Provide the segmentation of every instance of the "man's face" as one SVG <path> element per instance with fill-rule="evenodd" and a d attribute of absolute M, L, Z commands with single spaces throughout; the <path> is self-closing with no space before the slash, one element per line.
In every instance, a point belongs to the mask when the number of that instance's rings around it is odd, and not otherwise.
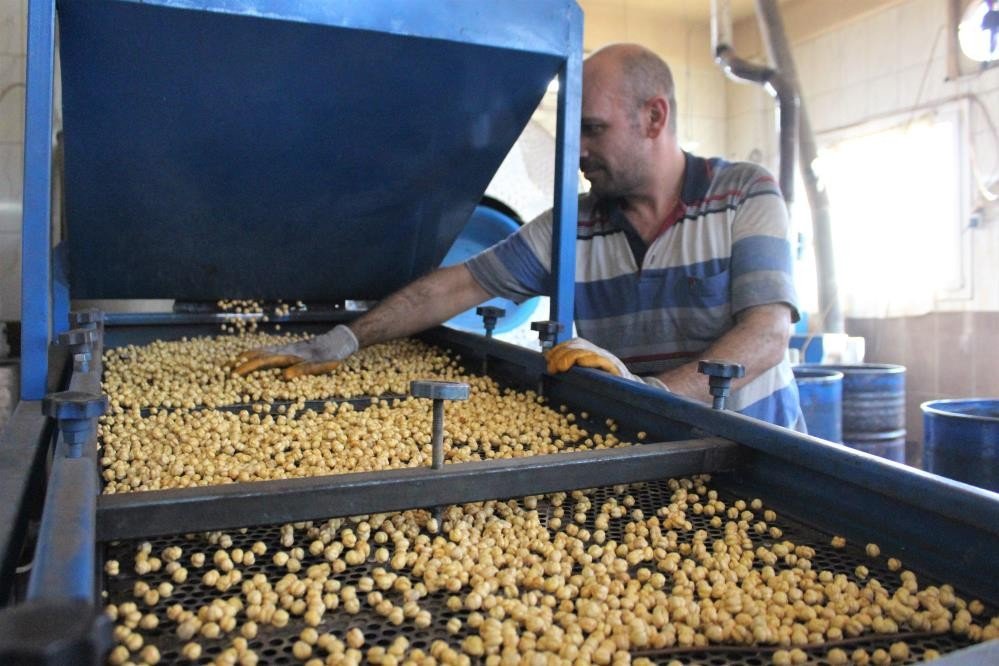
<path fill-rule="evenodd" d="M 584 66 L 580 152 L 580 167 L 591 186 L 591 191 L 599 197 L 624 197 L 643 186 L 645 173 L 645 158 L 641 120 L 632 100 L 625 95 L 618 77 L 602 62 L 586 62 Z"/>

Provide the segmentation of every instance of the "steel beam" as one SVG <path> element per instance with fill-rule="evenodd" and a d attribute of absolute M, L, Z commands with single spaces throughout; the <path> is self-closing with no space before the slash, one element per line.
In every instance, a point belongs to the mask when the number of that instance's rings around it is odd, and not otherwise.
<path fill-rule="evenodd" d="M 417 468 L 170 490 L 104 495 L 98 499 L 98 539 L 103 541 L 301 521 L 463 503 L 650 480 L 733 468 L 737 461 L 738 445 L 716 438 L 655 443 L 620 448 L 536 456 L 500 461 L 491 460 L 443 465 L 443 469 Z"/>
<path fill-rule="evenodd" d="M 22 239 L 22 297 L 21 386 L 20 395 L 22 400 L 39 400 L 44 396 L 47 365 L 47 349 L 52 329 L 51 262 L 51 182 L 54 57 L 54 30 L 55 0 L 33 0 L 29 3 L 24 144 L 24 173 Z"/>
<path fill-rule="evenodd" d="M 574 5 L 570 10 L 573 16 L 569 24 L 569 43 L 568 52 L 559 74 L 556 135 L 556 156 L 552 237 L 553 241 L 551 268 L 554 286 L 551 299 L 549 320 L 559 321 L 562 327 L 555 335 L 555 344 L 569 339 L 572 333 L 575 285 L 575 253 L 578 211 L 578 169 L 580 142 L 579 131 L 581 117 L 582 75 L 582 12 Z"/>
<path fill-rule="evenodd" d="M 4 605 L 11 597 L 17 563 L 22 553 L 29 517 L 37 511 L 38 494 L 44 472 L 44 463 L 50 439 L 50 432 L 47 419 L 42 415 L 40 401 L 21 401 L 17 406 L 0 438 L 0 606 Z"/>
<path fill-rule="evenodd" d="M 96 498 L 99 491 L 97 453 L 96 418 L 80 458 L 68 458 L 69 449 L 62 435 L 58 435 L 46 491 L 44 506 L 27 593 L 29 599 L 56 601 L 80 600 L 92 601 L 96 592 Z M 99 336 L 93 347 L 93 358 L 86 371 L 73 370 L 68 385 L 69 390 L 101 394 L 103 340 Z"/>

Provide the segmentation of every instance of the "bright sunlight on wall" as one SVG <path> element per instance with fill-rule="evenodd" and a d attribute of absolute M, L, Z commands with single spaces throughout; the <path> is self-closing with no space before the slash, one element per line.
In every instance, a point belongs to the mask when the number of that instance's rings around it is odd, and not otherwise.
<path fill-rule="evenodd" d="M 962 258 L 966 213 L 966 201 L 961 154 L 961 113 L 953 108 L 888 125 L 866 126 L 822 138 L 816 170 L 830 198 L 833 228 L 835 260 L 841 303 L 846 317 L 884 317 L 918 315 L 932 311 L 937 302 L 963 286 Z M 814 255 L 810 242 L 806 242 L 797 277 L 805 308 L 815 311 L 816 297 Z M 802 195 L 794 204 L 795 225 L 810 240 L 812 225 L 806 199 Z"/>

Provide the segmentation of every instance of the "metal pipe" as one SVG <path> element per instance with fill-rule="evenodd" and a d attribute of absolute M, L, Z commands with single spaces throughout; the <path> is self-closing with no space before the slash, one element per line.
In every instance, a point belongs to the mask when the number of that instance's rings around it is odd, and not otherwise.
<path fill-rule="evenodd" d="M 50 0 L 30 1 L 28 14 L 24 148 L 24 175 L 22 215 L 22 298 L 21 385 L 20 396 L 22 400 L 41 400 L 45 394 L 48 363 L 48 345 L 52 331 L 51 258 L 51 235 L 52 135 L 55 26 L 55 3 Z"/>
<path fill-rule="evenodd" d="M 832 239 L 830 207 L 826 190 L 821 187 L 813 166 L 817 158 L 817 151 L 814 134 L 805 104 L 799 101 L 798 106 L 799 128 L 797 133 L 801 156 L 801 173 L 812 214 L 816 258 L 819 305 L 822 331 L 840 333 L 844 331 L 843 315 L 839 303 Z M 794 90 L 799 89 L 797 72 L 776 0 L 757 0 L 757 10 L 759 26 L 769 58 L 789 86 Z"/>
<path fill-rule="evenodd" d="M 561 322 L 561 328 L 555 334 L 555 343 L 565 340 L 571 333 L 574 316 L 576 231 L 578 206 L 578 175 L 580 140 L 582 73 L 582 16 L 579 7 L 573 4 L 569 12 L 575 16 L 569 25 L 569 46 L 567 56 L 559 73 L 559 89 L 557 98 L 555 171 L 551 271 L 554 281 L 551 296 L 549 319 Z"/>
<path fill-rule="evenodd" d="M 779 148 L 780 152 L 778 174 L 778 180 L 783 197 L 789 210 L 793 202 L 799 99 L 795 83 L 783 75 L 781 70 L 749 62 L 737 55 L 732 44 L 733 35 L 730 9 L 728 0 L 713 0 L 711 17 L 712 49 L 715 60 L 727 75 L 735 81 L 759 83 L 778 101 Z"/>
<path fill-rule="evenodd" d="M 442 469 L 444 462 L 443 444 L 444 424 L 444 399 L 433 399 L 432 416 L 432 469 Z"/>

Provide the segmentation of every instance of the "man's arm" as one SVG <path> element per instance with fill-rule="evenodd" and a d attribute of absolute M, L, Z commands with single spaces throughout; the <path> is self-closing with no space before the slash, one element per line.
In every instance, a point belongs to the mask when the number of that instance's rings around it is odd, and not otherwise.
<path fill-rule="evenodd" d="M 438 269 L 422 277 L 384 299 L 372 310 L 349 324 L 361 348 L 366 346 L 409 335 L 439 324 L 465 310 L 489 299 L 490 295 L 478 284 L 464 264 Z"/>
<path fill-rule="evenodd" d="M 778 303 L 749 307 L 736 315 L 736 325 L 713 344 L 702 354 L 702 358 L 741 363 L 747 372 L 743 378 L 733 380 L 732 389 L 740 388 L 780 362 L 787 350 L 791 320 L 791 309 L 787 304 Z M 696 360 L 658 375 L 671 392 L 704 402 L 710 401 L 708 377 L 698 372 Z"/>

